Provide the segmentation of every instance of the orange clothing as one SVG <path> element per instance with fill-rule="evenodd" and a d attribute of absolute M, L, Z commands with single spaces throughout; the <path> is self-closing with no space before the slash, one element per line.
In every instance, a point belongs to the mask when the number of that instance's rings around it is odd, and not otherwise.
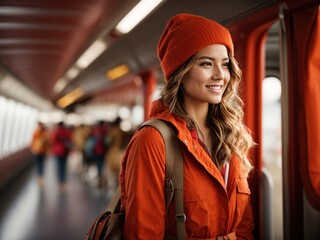
<path fill-rule="evenodd" d="M 184 160 L 184 212 L 186 216 L 186 239 L 215 239 L 219 236 L 228 234 L 235 231 L 237 239 L 253 239 L 252 232 L 254 225 L 250 202 L 250 191 L 246 175 L 241 166 L 241 161 L 237 158 L 232 158 L 230 165 L 229 180 L 226 188 L 222 175 L 198 141 L 191 133 L 184 121 L 170 114 L 161 102 L 157 101 L 153 104 L 151 116 L 171 122 L 177 129 L 177 136 L 181 143 Z M 165 194 L 164 189 L 165 167 L 165 145 L 159 132 L 152 127 L 147 126 L 136 132 L 128 146 L 122 162 L 122 166 L 120 174 L 122 208 L 125 212 L 125 239 L 163 239 L 165 233 L 170 236 L 176 236 L 176 228 L 174 204 L 170 205 L 167 222 L 165 219 Z"/>
<path fill-rule="evenodd" d="M 32 139 L 30 146 L 31 150 L 32 153 L 38 155 L 43 155 L 47 153 L 49 146 L 49 137 L 47 131 L 47 130 L 38 127 L 33 134 Z"/>

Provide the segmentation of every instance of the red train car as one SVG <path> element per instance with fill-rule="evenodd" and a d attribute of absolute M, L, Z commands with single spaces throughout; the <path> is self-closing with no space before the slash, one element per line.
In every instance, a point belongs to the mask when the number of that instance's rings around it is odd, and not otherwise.
<path fill-rule="evenodd" d="M 234 40 L 235 54 L 243 73 L 242 97 L 245 105 L 245 121 L 257 144 L 252 153 L 253 171 L 250 176 L 250 182 L 256 227 L 255 232 L 256 239 L 319 239 L 320 235 L 320 66 L 320 13 L 318 0 L 274 0 L 180 1 L 96 0 L 92 1 L 2 0 L 0 5 L 0 189 L 10 188 L 12 181 L 32 163 L 29 145 L 34 127 L 39 120 L 50 126 L 62 120 L 70 125 L 91 124 L 100 119 L 111 121 L 119 117 L 123 120 L 123 129 L 129 132 L 147 119 L 152 100 L 157 97 L 163 83 L 163 79 L 156 51 L 157 41 L 168 19 L 178 13 L 189 13 L 198 14 L 218 21 L 229 29 Z M 135 20 L 142 20 L 129 30 L 131 21 L 122 26 L 118 24 L 126 14 L 144 2 L 154 3 L 149 13 L 133 15 Z"/>

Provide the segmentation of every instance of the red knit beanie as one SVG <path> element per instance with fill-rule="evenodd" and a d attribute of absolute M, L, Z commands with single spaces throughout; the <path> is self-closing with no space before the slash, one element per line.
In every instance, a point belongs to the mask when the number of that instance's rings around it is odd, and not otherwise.
<path fill-rule="evenodd" d="M 203 48 L 212 44 L 224 44 L 233 56 L 234 53 L 233 44 L 231 36 L 228 30 L 217 22 L 200 16 L 189 14 L 179 14 L 172 17 L 168 22 L 162 34 L 158 43 L 158 56 L 160 60 L 162 69 L 164 74 L 167 79 L 187 60 Z"/>

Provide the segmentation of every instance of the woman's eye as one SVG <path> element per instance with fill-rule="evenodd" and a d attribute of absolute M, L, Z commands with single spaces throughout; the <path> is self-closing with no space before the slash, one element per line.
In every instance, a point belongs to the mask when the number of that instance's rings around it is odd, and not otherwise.
<path fill-rule="evenodd" d="M 199 65 L 202 66 L 212 66 L 211 62 L 203 62 Z"/>
<path fill-rule="evenodd" d="M 225 62 L 221 65 L 224 67 L 229 67 L 229 62 Z"/>

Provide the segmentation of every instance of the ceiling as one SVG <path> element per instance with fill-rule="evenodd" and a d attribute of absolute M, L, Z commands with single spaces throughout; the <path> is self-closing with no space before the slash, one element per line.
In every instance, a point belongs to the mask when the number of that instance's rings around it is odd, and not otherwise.
<path fill-rule="evenodd" d="M 0 65 L 8 72 L 42 98 L 55 103 L 58 98 L 80 86 L 84 89 L 86 94 L 82 100 L 82 104 L 88 100 L 102 102 L 123 101 L 123 103 L 130 103 L 136 100 L 136 95 L 141 93 L 141 83 L 136 74 L 147 69 L 159 70 L 159 64 L 156 53 L 156 45 L 160 35 L 168 19 L 174 14 L 184 12 L 199 14 L 215 20 L 226 25 L 258 8 L 261 8 L 275 1 L 257 0 L 234 0 L 218 1 L 204 0 L 200 1 L 188 0 L 181 1 L 175 0 L 166 0 L 141 23 L 127 35 L 117 36 L 113 34 L 115 25 L 138 1 L 134 0 L 8 0 L 0 0 Z M 64 78 L 68 71 L 85 51 L 98 37 L 107 43 L 107 48 L 95 61 L 73 79 L 68 79 L 65 87 L 56 92 L 54 86 L 58 83 L 59 79 Z M 122 79 L 112 82 L 108 81 L 105 77 L 105 72 L 110 68 L 121 63 L 129 64 L 132 73 Z M 161 72 L 157 72 L 160 80 Z"/>

